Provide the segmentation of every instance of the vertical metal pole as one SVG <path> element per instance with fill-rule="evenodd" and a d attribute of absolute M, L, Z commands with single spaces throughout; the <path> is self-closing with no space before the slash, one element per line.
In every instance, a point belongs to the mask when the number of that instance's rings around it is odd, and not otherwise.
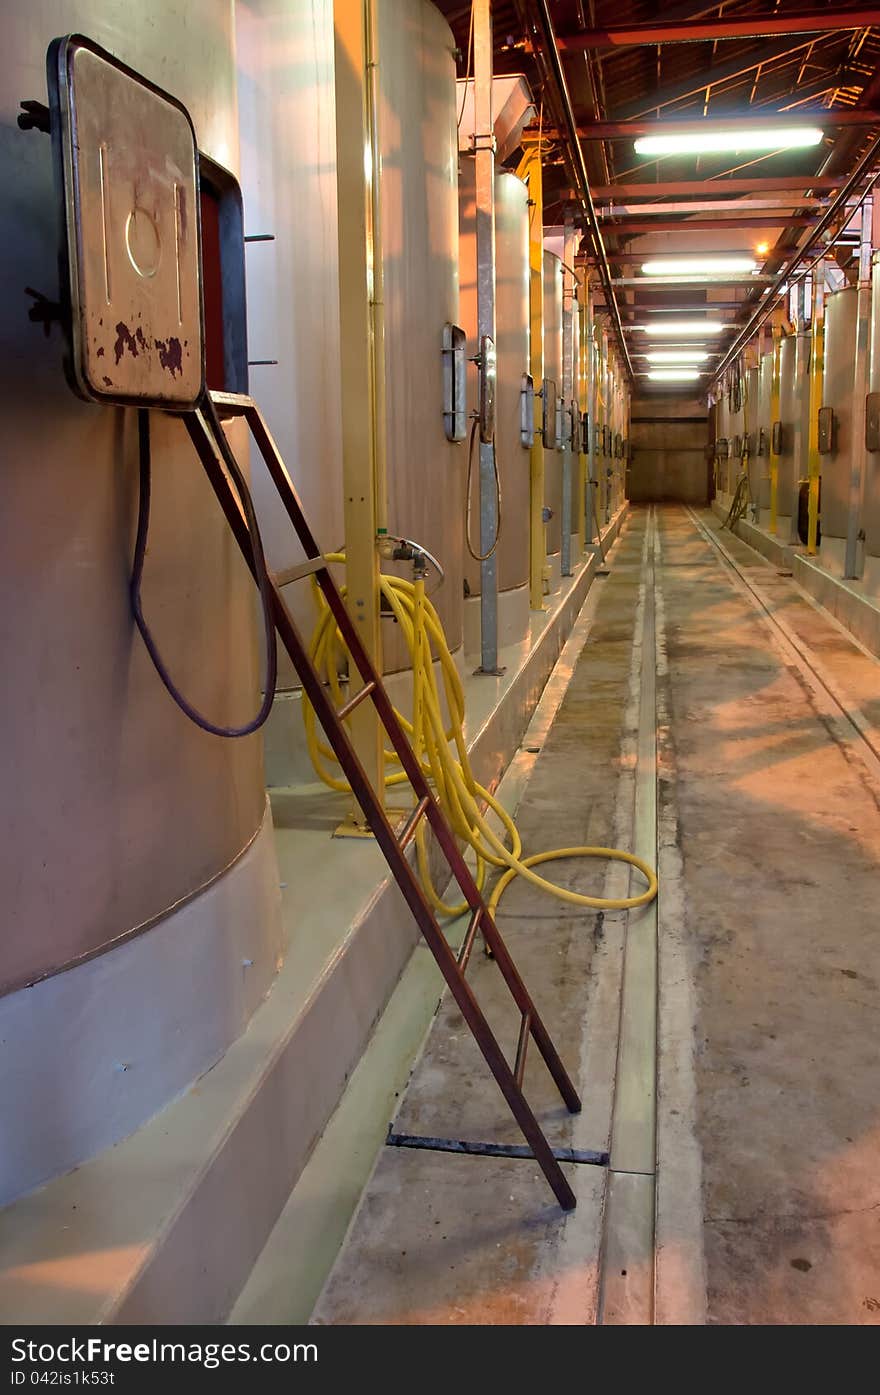
<path fill-rule="evenodd" d="M 382 671 L 379 602 L 377 475 L 377 455 L 384 455 L 384 415 L 377 410 L 377 365 L 381 356 L 380 379 L 384 382 L 384 347 L 375 313 L 376 267 L 381 260 L 377 178 L 372 152 L 378 149 L 372 107 L 371 84 L 375 57 L 370 0 L 334 0 L 340 343 L 340 402 L 348 606 L 355 627 L 373 663 Z M 358 757 L 381 802 L 384 797 L 384 763 L 381 731 L 372 703 L 362 703 L 352 715 L 351 736 Z M 350 678 L 352 695 L 363 685 L 355 669 Z"/>
<path fill-rule="evenodd" d="M 494 343 L 496 338 L 495 185 L 495 144 L 492 102 L 493 58 L 491 0 L 474 0 L 473 20 L 474 70 L 474 130 L 477 274 L 477 315 L 480 344 L 486 336 Z M 481 662 L 479 671 L 488 674 L 498 674 L 498 591 L 496 539 L 499 524 L 495 475 L 496 461 L 494 441 L 484 442 L 481 434 L 479 450 L 480 552 L 485 557 L 481 564 Z"/>
<path fill-rule="evenodd" d="M 866 469 L 865 429 L 871 308 L 871 273 L 873 200 L 868 196 L 862 206 L 858 290 L 857 295 L 857 332 L 854 371 L 851 427 L 849 507 L 845 559 L 844 578 L 854 579 L 859 575 L 858 543 L 862 517 Z"/>
<path fill-rule="evenodd" d="M 590 540 L 600 545 L 598 464 L 596 446 L 597 432 L 598 382 L 599 367 L 597 345 L 597 325 L 594 300 L 591 294 L 588 307 L 588 350 L 589 372 L 588 393 L 589 439 L 587 445 L 587 474 L 588 478 L 586 507 L 588 535 Z"/>
<path fill-rule="evenodd" d="M 584 413 L 588 411 L 588 389 L 589 373 L 588 350 L 588 312 L 589 284 L 586 272 L 581 270 L 577 288 L 578 395 L 577 404 L 582 423 Z M 592 536 L 586 516 L 589 505 L 588 486 L 586 482 L 588 443 L 579 429 L 580 449 L 577 464 L 577 484 L 575 499 L 579 560 L 583 558 L 586 543 Z"/>
<path fill-rule="evenodd" d="M 820 473 L 821 465 L 818 447 L 818 412 L 822 403 L 824 368 L 824 314 L 825 268 L 824 260 L 820 260 L 814 269 L 810 367 L 810 408 L 808 462 L 809 491 L 808 500 L 808 534 L 807 551 L 809 555 L 816 555 L 818 543 Z"/>
<path fill-rule="evenodd" d="M 604 521 L 606 528 L 610 521 L 611 505 L 611 479 L 609 475 L 610 446 L 609 442 L 611 415 L 612 378 L 607 327 L 603 327 L 602 336 L 603 388 L 603 421 L 606 427 L 605 440 L 605 455 L 603 463 L 604 483 Z"/>
<path fill-rule="evenodd" d="M 535 395 L 535 432 L 530 457 L 530 605 L 533 610 L 544 610 L 544 570 L 546 559 L 546 532 L 543 518 L 544 500 L 544 453 L 542 427 L 543 349 L 543 207 L 541 155 L 539 142 L 527 141 L 524 145 L 524 156 L 516 173 L 527 181 L 529 196 L 529 237 L 530 373 L 533 379 Z"/>
<path fill-rule="evenodd" d="M 797 307 L 795 361 L 794 419 L 791 425 L 791 449 L 793 457 L 794 483 L 797 489 L 809 445 L 809 421 L 810 401 L 809 378 L 809 346 L 807 338 L 807 328 L 806 277 L 797 284 Z M 789 535 L 783 540 L 787 543 L 797 541 L 797 503 L 795 498 L 789 529 Z"/>
<path fill-rule="evenodd" d="M 781 326 L 773 325 L 773 348 L 770 415 L 770 439 L 768 443 L 770 484 L 770 507 L 769 530 L 774 536 L 777 532 L 779 463 L 778 454 L 774 451 L 773 440 L 773 423 L 778 420 L 780 407 L 781 341 Z"/>
<path fill-rule="evenodd" d="M 561 574 L 569 577 L 572 573 L 571 550 L 573 481 L 573 455 L 571 435 L 571 408 L 574 392 L 575 310 L 574 299 L 575 278 L 573 269 L 576 247 L 576 237 L 572 210 L 567 208 L 564 215 L 563 288 L 563 303 L 562 322 L 563 344 L 562 420 L 563 426 L 562 457 L 561 567 Z"/>

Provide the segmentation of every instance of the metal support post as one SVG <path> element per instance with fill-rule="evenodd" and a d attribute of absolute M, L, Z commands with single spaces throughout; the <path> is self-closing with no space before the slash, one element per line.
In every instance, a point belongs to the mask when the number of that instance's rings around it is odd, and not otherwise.
<path fill-rule="evenodd" d="M 578 387 L 577 404 L 581 419 L 581 428 L 578 433 L 580 448 L 576 468 L 575 510 L 577 521 L 578 555 L 582 559 L 587 541 L 593 536 L 586 516 L 589 505 L 588 488 L 586 481 L 588 444 L 584 437 L 582 425 L 584 415 L 588 410 L 589 361 L 588 356 L 588 312 L 589 284 L 586 272 L 582 269 L 578 272 L 577 293 Z"/>
<path fill-rule="evenodd" d="M 779 419 L 780 402 L 781 346 L 782 338 L 780 325 L 776 324 L 773 328 L 773 348 L 771 388 L 769 458 L 770 488 L 770 507 L 769 530 L 774 536 L 777 532 L 779 461 L 779 457 L 774 447 L 773 434 L 773 424 Z"/>
<path fill-rule="evenodd" d="M 814 269 L 811 332 L 810 377 L 810 407 L 808 461 L 809 492 L 808 497 L 808 532 L 807 553 L 815 556 L 818 546 L 820 474 L 821 466 L 818 445 L 818 413 L 822 404 L 824 369 L 824 315 L 825 269 L 824 260 L 820 260 Z"/>
<path fill-rule="evenodd" d="M 597 346 L 597 336 L 598 330 L 593 299 L 591 294 L 588 307 L 588 337 L 587 350 L 589 366 L 588 395 L 589 436 L 587 447 L 587 500 L 586 504 L 588 535 L 591 542 L 601 543 L 601 533 L 599 521 L 599 490 L 597 448 L 597 424 L 599 360 Z"/>
<path fill-rule="evenodd" d="M 474 134 L 475 172 L 478 336 L 481 345 L 488 338 L 494 346 L 496 338 L 495 173 L 495 143 L 492 95 L 493 67 L 491 0 L 475 0 L 473 16 L 474 74 Z M 481 595 L 480 600 L 481 636 L 481 660 L 479 673 L 498 675 L 498 609 L 497 542 L 500 523 L 495 471 L 498 466 L 494 439 L 485 442 L 480 431 L 479 452 L 480 554 Z"/>
<path fill-rule="evenodd" d="M 862 205 L 861 216 L 859 272 L 857 299 L 857 333 L 854 366 L 850 460 L 849 508 L 846 543 L 844 577 L 852 580 L 860 575 L 859 556 L 859 538 L 863 508 L 866 467 L 865 432 L 872 289 L 871 279 L 873 201 L 869 196 Z"/>
<path fill-rule="evenodd" d="M 562 328 L 563 342 L 562 420 L 563 424 L 562 455 L 561 563 L 561 575 L 569 577 L 572 573 L 571 546 L 573 485 L 573 455 L 571 431 L 571 406 L 574 392 L 575 340 L 574 262 L 577 242 L 572 211 L 567 208 L 564 215 L 563 288 Z"/>
<path fill-rule="evenodd" d="M 529 245 L 530 373 L 533 379 L 535 396 L 535 419 L 534 440 L 530 456 L 530 605 L 533 610 L 544 610 L 544 570 L 546 558 L 546 531 L 544 519 L 544 452 L 542 428 L 543 351 L 543 205 L 540 142 L 525 139 L 523 158 L 517 170 L 518 176 L 527 182 L 529 197 Z"/>
<path fill-rule="evenodd" d="M 605 453 L 603 462 L 604 484 L 604 515 L 603 520 L 606 528 L 610 522 L 611 506 L 611 480 L 609 476 L 610 467 L 608 463 L 611 457 L 609 447 L 611 412 L 612 377 L 609 350 L 609 340 L 607 328 L 603 328 L 601 339 L 603 370 L 603 422 L 606 428 L 605 437 Z"/>
<path fill-rule="evenodd" d="M 381 229 L 374 78 L 377 59 L 371 4 L 358 0 L 334 0 L 340 334 L 340 403 L 348 605 L 354 626 L 371 661 L 381 670 L 381 644 L 379 594 L 379 562 L 375 538 L 384 504 L 377 487 L 385 452 L 384 379 L 384 345 L 381 297 Z M 356 754 L 380 800 L 384 797 L 384 759 L 380 725 L 370 703 L 365 703 L 352 714 L 351 735 Z M 356 668 L 349 677 L 352 695 L 360 689 L 361 680 Z M 355 811 L 354 822 L 361 827 L 364 819 Z"/>
<path fill-rule="evenodd" d="M 808 450 L 809 436 L 809 343 L 807 337 L 807 293 L 806 278 L 802 278 L 797 285 L 797 300 L 795 362 L 795 410 L 791 426 L 792 434 L 791 448 L 796 482 L 799 477 Z M 783 539 L 784 543 L 797 542 L 797 506 L 795 502 L 790 523 L 788 536 Z"/>

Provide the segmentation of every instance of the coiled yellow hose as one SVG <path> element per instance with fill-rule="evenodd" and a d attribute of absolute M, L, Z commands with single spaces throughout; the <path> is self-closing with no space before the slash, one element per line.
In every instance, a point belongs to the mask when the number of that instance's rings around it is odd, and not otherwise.
<path fill-rule="evenodd" d="M 448 647 L 438 614 L 425 593 L 424 580 L 381 576 L 381 594 L 397 620 L 413 663 L 413 721 L 397 714 L 452 829 L 476 854 L 476 883 L 482 892 L 489 867 L 505 868 L 487 905 L 493 915 L 504 890 L 517 875 L 565 902 L 587 908 L 609 910 L 634 908 L 649 903 L 657 894 L 657 879 L 652 867 L 631 853 L 601 846 L 566 847 L 523 857 L 521 837 L 511 816 L 473 774 L 464 738 L 464 694 L 460 676 Z M 557 886 L 531 869 L 543 863 L 576 857 L 593 857 L 626 862 L 639 870 L 649 885 L 640 895 L 614 899 L 587 895 Z M 315 667 L 325 677 L 337 707 L 344 702 L 337 666 L 344 649 L 336 624 L 316 582 L 312 581 L 319 617 L 310 641 L 310 654 Z M 303 714 L 309 752 L 317 774 L 332 790 L 349 791 L 348 783 L 332 773 L 325 762 L 334 760 L 332 749 L 320 740 L 314 710 L 304 695 Z M 446 904 L 433 885 L 428 859 L 426 827 L 423 822 L 416 835 L 418 867 L 425 892 L 438 913 L 452 917 L 463 914 L 468 906 Z M 505 838 L 499 838 L 488 823 L 482 808 L 489 808 L 501 822 Z M 386 774 L 386 786 L 406 783 L 406 774 L 400 769 Z M 434 661 L 438 663 L 449 720 L 444 720 Z M 344 554 L 328 554 L 327 562 L 345 564 Z M 395 752 L 384 752 L 389 765 L 396 761 Z"/>

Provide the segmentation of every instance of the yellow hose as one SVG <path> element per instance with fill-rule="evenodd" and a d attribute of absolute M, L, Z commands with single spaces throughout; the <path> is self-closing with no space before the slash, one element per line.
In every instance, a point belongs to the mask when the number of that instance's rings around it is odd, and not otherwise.
<path fill-rule="evenodd" d="M 425 594 L 424 581 L 382 575 L 381 594 L 397 620 L 413 662 L 413 721 L 397 714 L 453 831 L 476 855 L 476 883 L 482 892 L 489 866 L 505 869 L 494 888 L 488 906 L 493 915 L 504 890 L 517 875 L 567 903 L 602 910 L 630 909 L 647 904 L 657 895 L 657 879 L 652 867 L 631 853 L 600 846 L 580 846 L 551 850 L 522 858 L 522 841 L 512 817 L 473 775 L 464 738 L 464 691 L 435 608 Z M 649 885 L 641 894 L 620 899 L 590 896 L 559 887 L 531 869 L 544 863 L 574 857 L 595 857 L 625 862 L 640 870 Z M 310 644 L 310 655 L 317 669 L 325 677 L 337 707 L 344 702 L 338 669 L 343 644 L 334 620 L 317 583 L 312 580 L 319 616 Z M 320 778 L 334 790 L 349 791 L 348 783 L 331 772 L 325 762 L 335 759 L 332 750 L 319 739 L 314 710 L 304 695 L 303 714 L 310 757 Z M 452 917 L 462 914 L 468 906 L 445 904 L 432 883 L 427 848 L 427 827 L 422 823 L 416 837 L 418 869 L 426 893 L 437 912 Z M 482 808 L 489 808 L 501 822 L 504 837 L 499 839 L 488 823 Z M 434 660 L 438 661 L 449 720 L 444 722 Z M 406 783 L 406 774 L 401 770 L 386 774 L 386 786 Z M 344 564 L 344 554 L 330 554 L 328 562 Z M 386 761 L 394 763 L 396 754 L 386 751 Z"/>

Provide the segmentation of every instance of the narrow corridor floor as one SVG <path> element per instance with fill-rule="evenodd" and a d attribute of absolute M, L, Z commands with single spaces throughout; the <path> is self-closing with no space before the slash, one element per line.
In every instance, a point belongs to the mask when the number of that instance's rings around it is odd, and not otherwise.
<path fill-rule="evenodd" d="M 880 788 L 855 727 L 832 719 L 751 596 L 713 543 L 717 522 L 671 507 L 632 511 L 599 596 L 594 619 L 516 814 L 527 852 L 578 843 L 630 845 L 634 832 L 639 663 L 657 663 L 658 813 L 660 828 L 657 1259 L 644 1320 L 728 1323 L 871 1323 L 880 1320 L 880 1103 L 876 1086 L 880 937 L 876 893 L 880 856 Z M 598 1321 L 607 1173 L 598 1167 L 565 1165 L 579 1207 L 563 1217 L 534 1163 L 384 1148 L 313 1318 L 316 1322 L 587 1323 Z M 585 1101 L 574 1119 L 561 1109 L 536 1054 L 528 1063 L 525 1088 L 552 1143 L 599 1150 L 610 1145 L 622 979 L 628 929 L 626 913 L 584 912 L 517 883 L 506 895 L 498 922 Z M 403 1132 L 506 1142 L 519 1141 L 505 1105 L 447 994 L 402 1101 L 394 1128 Z M 870 729 L 880 709 L 880 667 L 748 548 L 724 533 L 724 544 L 801 646 L 820 656 Z M 493 965 L 474 955 L 471 983 L 512 1058 L 518 1022 L 500 991 Z M 598 894 L 609 889 L 602 863 L 552 864 L 559 884 Z M 657 621 L 657 654 L 640 649 L 641 595 L 652 573 Z"/>
<path fill-rule="evenodd" d="M 791 656 L 779 648 L 772 629 L 689 515 L 671 509 L 661 517 L 659 582 L 664 597 L 670 703 L 669 745 L 674 765 L 688 944 L 696 998 L 696 1127 L 703 1168 L 703 1222 L 708 1319 L 720 1323 L 876 1323 L 880 1318 L 880 1099 L 877 1064 L 880 1011 L 880 916 L 877 893 L 880 864 L 880 789 L 854 729 L 840 731 Z M 820 610 L 743 543 L 724 532 L 722 544 L 793 638 L 823 658 L 841 696 L 876 722 L 880 691 L 880 669 Z M 716 534 L 719 525 L 706 514 L 701 526 Z"/>

